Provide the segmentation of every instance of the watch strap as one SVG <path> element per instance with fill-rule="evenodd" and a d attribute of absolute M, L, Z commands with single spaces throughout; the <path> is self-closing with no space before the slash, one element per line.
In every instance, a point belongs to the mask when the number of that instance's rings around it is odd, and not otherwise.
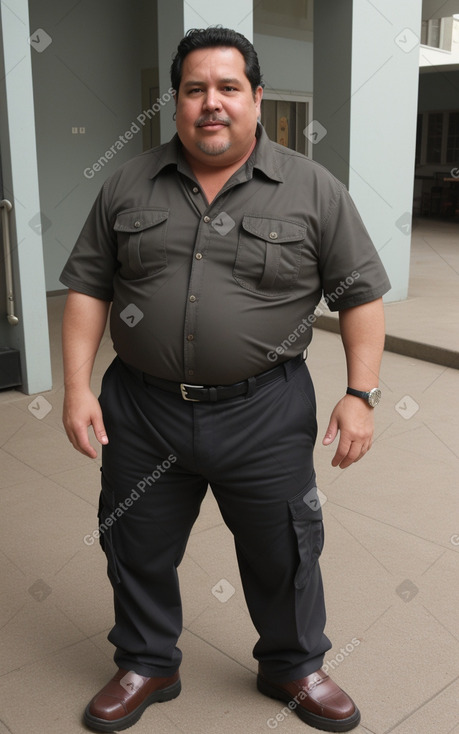
<path fill-rule="evenodd" d="M 352 388 L 348 387 L 347 386 L 346 394 L 348 394 L 359 397 L 363 399 L 368 400 L 369 392 L 356 390 Z"/>

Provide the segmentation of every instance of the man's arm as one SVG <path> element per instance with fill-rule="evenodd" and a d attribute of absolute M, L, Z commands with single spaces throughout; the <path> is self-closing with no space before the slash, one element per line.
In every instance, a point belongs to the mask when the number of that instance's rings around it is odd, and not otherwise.
<path fill-rule="evenodd" d="M 70 290 L 68 295 L 63 318 L 63 352 L 65 392 L 63 414 L 63 422 L 69 440 L 76 449 L 91 458 L 96 458 L 97 453 L 88 441 L 88 428 L 92 425 L 97 440 L 102 444 L 108 443 L 100 406 L 98 400 L 90 388 L 90 380 L 95 359 L 106 324 L 110 303 Z"/>
<path fill-rule="evenodd" d="M 367 391 L 378 386 L 379 371 L 384 345 L 385 330 L 382 298 L 377 300 L 341 311 L 339 315 L 341 335 L 346 355 L 348 378 L 348 386 L 361 391 Z M 340 436 L 338 446 L 331 465 L 345 468 L 362 457 L 371 447 L 374 429 L 373 409 L 361 398 L 346 394 L 337 404 L 332 413 L 328 427 L 323 440 L 324 445 L 332 444 L 339 430 Z"/>

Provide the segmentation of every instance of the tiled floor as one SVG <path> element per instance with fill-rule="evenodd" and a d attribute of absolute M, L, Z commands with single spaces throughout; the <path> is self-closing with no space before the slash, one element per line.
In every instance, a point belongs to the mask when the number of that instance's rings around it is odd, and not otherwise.
<path fill-rule="evenodd" d="M 328 610 L 327 632 L 334 643 L 326 658 L 330 673 L 354 698 L 362 711 L 362 724 L 354 731 L 378 734 L 459 734 L 457 702 L 459 695 L 458 582 L 459 522 L 457 494 L 459 467 L 459 371 L 391 353 L 385 353 L 382 371 L 383 402 L 377 411 L 377 439 L 368 457 L 344 472 L 329 466 L 333 449 L 316 445 L 316 468 L 324 502 L 326 541 L 322 562 Z M 83 539 L 95 529 L 100 462 L 86 459 L 71 448 L 61 427 L 62 380 L 59 327 L 64 298 L 54 297 L 49 302 L 53 350 L 54 389 L 39 398 L 8 391 L 0 395 L 0 561 L 2 584 L 0 607 L 0 734 L 74 734 L 85 731 L 80 715 L 90 696 L 113 675 L 112 648 L 105 638 L 112 623 L 111 591 L 105 573 L 105 560 L 96 543 L 87 546 Z M 259 695 L 255 687 L 256 665 L 250 653 L 257 638 L 245 606 L 231 539 L 210 492 L 194 529 L 180 571 L 184 610 L 182 693 L 175 701 L 150 707 L 132 731 L 138 734 L 223 734 L 227 732 L 265 733 L 275 728 L 282 732 L 313 732 L 293 714 L 280 714 L 282 704 Z M 450 230 L 431 231 L 430 225 L 413 250 L 413 294 L 408 302 L 387 307 L 390 330 L 405 329 L 415 336 L 444 334 L 451 349 L 458 308 L 448 300 L 457 292 L 458 274 Z M 341 394 L 346 377 L 339 336 L 317 329 L 308 359 L 319 399 L 319 431 L 323 435 L 331 408 Z M 112 353 L 109 338 L 104 339 L 93 378 L 95 391 Z M 223 604 L 210 591 L 223 578 L 235 588 L 235 594 Z M 434 264 L 437 260 L 446 277 L 437 283 Z M 408 313 L 391 321 L 390 310 Z M 424 296 L 439 310 L 425 309 Z"/>

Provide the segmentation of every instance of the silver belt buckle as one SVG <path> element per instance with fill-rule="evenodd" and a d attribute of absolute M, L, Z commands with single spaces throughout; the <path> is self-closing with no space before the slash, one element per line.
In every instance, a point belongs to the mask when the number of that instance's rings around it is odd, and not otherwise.
<path fill-rule="evenodd" d="M 193 385 L 184 383 L 180 383 L 180 388 L 182 397 L 185 401 L 196 402 L 200 402 L 199 399 L 195 399 L 188 397 L 187 393 L 187 389 L 190 388 L 204 388 L 204 386 L 202 385 Z"/>

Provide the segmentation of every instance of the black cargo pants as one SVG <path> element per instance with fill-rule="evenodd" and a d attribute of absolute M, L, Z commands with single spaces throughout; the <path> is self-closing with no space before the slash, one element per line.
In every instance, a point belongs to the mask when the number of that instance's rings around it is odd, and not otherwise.
<path fill-rule="evenodd" d="M 109 442 L 103 449 L 99 521 L 100 539 L 108 560 L 108 574 L 114 590 L 115 624 L 108 638 L 116 647 L 115 663 L 145 676 L 170 676 L 178 669 L 182 656 L 177 644 L 183 626 L 177 570 L 209 484 L 226 524 L 234 535 L 237 558 L 248 609 L 260 638 L 252 651 L 266 676 L 278 681 L 294 680 L 321 668 L 324 654 L 332 646 L 324 633 L 325 613 L 322 583 L 318 560 L 323 544 L 322 512 L 318 503 L 312 452 L 317 434 L 314 391 L 306 365 L 285 364 L 278 379 L 256 390 L 254 394 L 213 403 L 187 402 L 180 396 L 144 383 L 141 373 L 131 370 L 116 357 L 104 376 L 100 401 Z"/>

